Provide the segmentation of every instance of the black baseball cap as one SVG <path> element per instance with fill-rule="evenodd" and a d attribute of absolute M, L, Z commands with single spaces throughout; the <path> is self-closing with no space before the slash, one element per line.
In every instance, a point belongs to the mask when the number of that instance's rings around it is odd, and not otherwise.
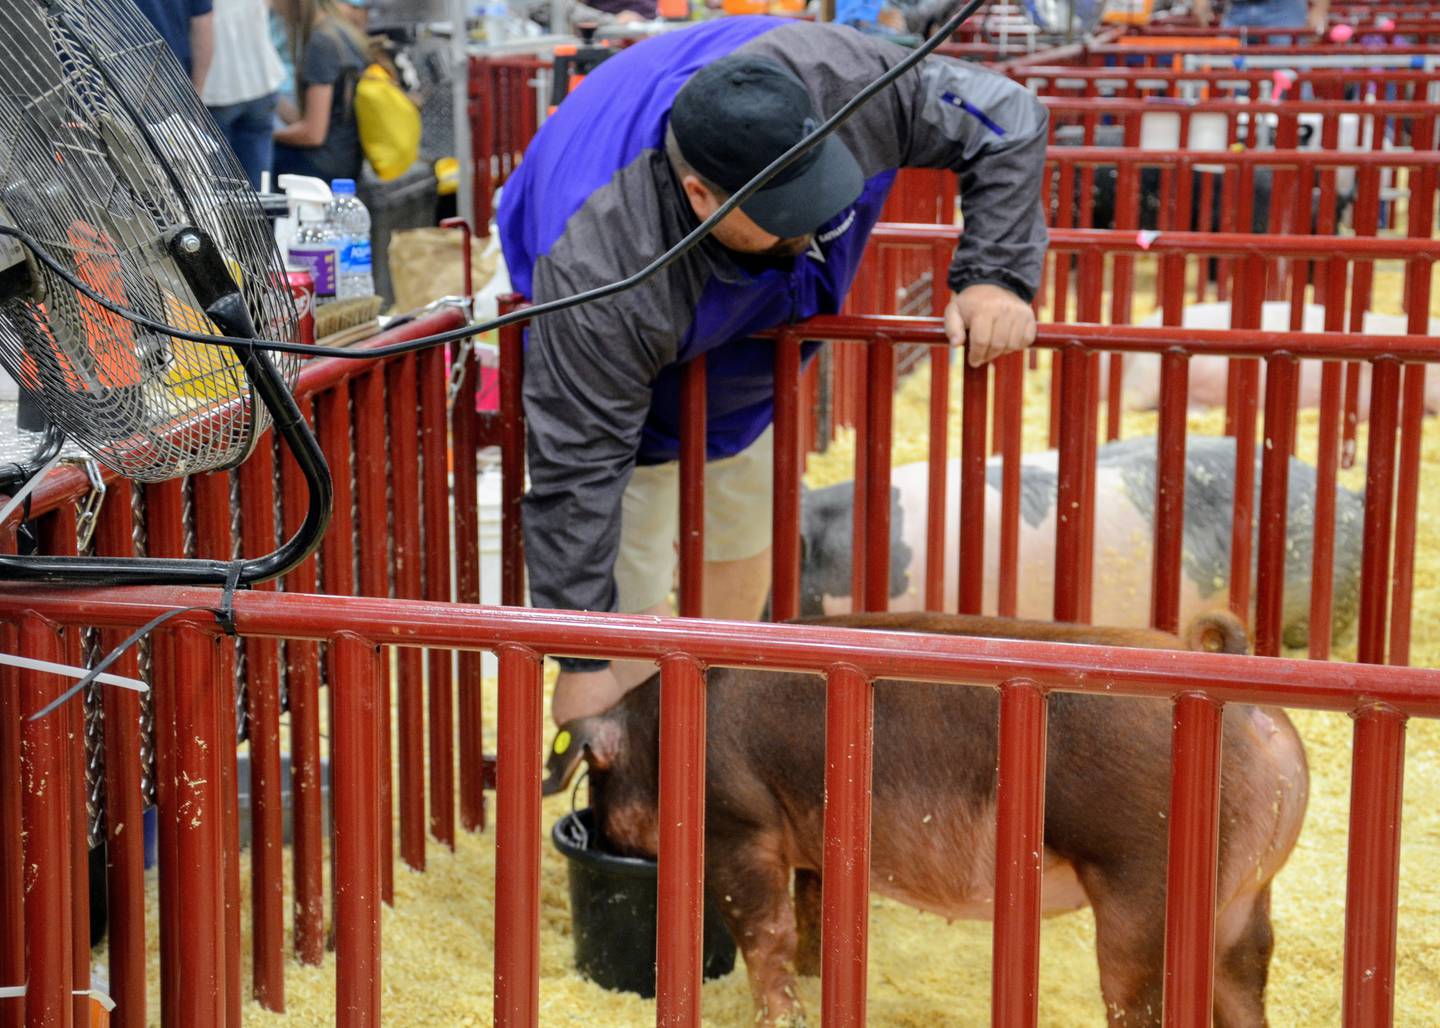
<path fill-rule="evenodd" d="M 683 158 L 703 177 L 732 194 L 820 124 L 807 90 L 798 77 L 775 61 L 756 56 L 730 55 L 699 69 L 676 95 L 669 121 Z M 784 239 L 810 234 L 858 199 L 865 179 L 853 154 L 834 134 L 781 170 L 768 184 L 740 207 L 761 229 Z"/>

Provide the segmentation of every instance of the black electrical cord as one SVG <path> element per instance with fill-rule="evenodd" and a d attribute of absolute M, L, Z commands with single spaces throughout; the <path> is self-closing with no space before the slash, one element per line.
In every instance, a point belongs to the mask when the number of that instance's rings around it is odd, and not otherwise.
<path fill-rule="evenodd" d="M 106 310 L 151 331 L 192 342 L 303 355 L 346 359 L 371 360 L 405 354 L 469 337 L 609 297 L 639 285 L 697 246 L 722 220 L 767 184 L 775 175 L 834 132 L 862 106 L 931 53 L 958 29 L 987 0 L 969 0 L 946 20 L 929 39 L 855 95 L 810 134 L 790 148 L 734 193 L 697 227 L 643 269 L 623 279 L 570 296 L 519 309 L 486 322 L 389 345 L 360 350 L 352 350 L 277 340 L 249 339 L 181 330 L 122 307 L 87 286 L 51 257 L 35 239 L 20 229 L 0 224 L 0 235 L 13 237 L 28 248 L 40 262 L 83 295 Z"/>

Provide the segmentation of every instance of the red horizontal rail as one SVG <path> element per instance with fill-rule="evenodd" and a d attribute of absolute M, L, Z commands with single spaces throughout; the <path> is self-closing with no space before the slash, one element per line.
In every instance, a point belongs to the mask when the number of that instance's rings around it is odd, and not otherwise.
<path fill-rule="evenodd" d="M 1166 168 L 1198 163 L 1239 167 L 1254 166 L 1275 169 L 1321 170 L 1358 167 L 1402 168 L 1430 167 L 1440 165 L 1440 151 L 1411 151 L 1260 149 L 1170 152 L 1126 147 L 1082 146 L 1052 146 L 1047 153 L 1049 163 L 1083 166 L 1158 167 Z M 1416 242 L 1394 238 L 1394 242 Z M 1211 236 L 1224 233 L 1204 233 Z"/>
<path fill-rule="evenodd" d="M 1440 240 L 1387 237 L 1324 237 L 1313 235 L 1286 235 L 1168 231 L 1153 234 L 1142 241 L 1133 230 L 1050 228 L 1048 241 L 1050 251 L 1075 252 L 1098 250 L 1109 253 L 1162 255 L 1167 254 L 1226 257 L 1255 255 L 1270 258 L 1409 259 L 1440 260 Z M 953 243 L 960 233 L 956 227 L 922 223 L 882 223 L 870 234 L 872 244 L 933 244 L 937 239 Z"/>
<path fill-rule="evenodd" d="M 1200 689 L 1216 700 L 1353 712 L 1361 704 L 1384 703 L 1409 716 L 1440 717 L 1440 670 L 1181 652 L 1158 662 L 1153 652 L 1102 646 L 938 636 L 819 627 L 493 607 L 412 600 L 252 592 L 234 597 L 236 630 L 247 636 L 324 640 L 344 631 L 383 645 L 469 649 L 523 648 L 544 654 L 655 660 L 680 650 L 708 666 L 740 666 L 804 672 L 847 662 L 869 677 L 993 685 L 1021 676 L 1048 690 L 1159 697 Z M 28 610 L 54 621 L 102 627 L 134 626 L 180 606 L 214 606 L 215 590 L 135 587 L 57 591 L 0 588 L 0 617 Z M 176 616 L 174 623 L 219 632 L 211 614 L 201 610 Z"/>
<path fill-rule="evenodd" d="M 1285 353 L 1298 358 L 1369 360 L 1386 357 L 1406 362 L 1440 362 L 1440 340 L 1422 335 L 1357 335 L 1342 333 L 1256 332 L 1239 333 L 1233 330 L 1181 329 L 1171 326 L 1065 324 L 1039 326 L 1035 347 L 1051 350 L 1075 345 L 1106 352 L 1160 353 L 1179 352 L 1227 356 L 1258 357 Z M 878 335 L 896 343 L 949 345 L 941 319 L 884 315 L 835 315 L 818 317 L 803 324 L 808 338 L 830 341 L 867 342 Z"/>
<path fill-rule="evenodd" d="M 1273 69 L 1223 68 L 1187 69 L 1156 67 L 1086 67 L 1058 65 L 1032 65 L 1010 70 L 1013 77 L 1029 81 L 1044 79 L 1084 82 L 1149 83 L 1201 83 L 1212 86 L 1241 83 L 1270 85 L 1273 81 Z M 1343 85 L 1361 82 L 1383 84 L 1409 84 L 1424 85 L 1440 81 L 1440 71 L 1404 69 L 1372 69 L 1362 68 L 1327 68 L 1295 69 L 1295 81 L 1319 85 Z"/>
<path fill-rule="evenodd" d="M 1068 115 L 1099 119 L 1116 116 L 1166 112 L 1181 113 L 1214 113 L 1251 116 L 1273 114 L 1291 118 L 1311 112 L 1333 118 L 1343 114 L 1383 117 L 1428 117 L 1434 115 L 1434 104 L 1424 101 L 1351 101 L 1315 100 L 1257 101 L 1226 99 L 1195 101 L 1168 98 L 1086 97 L 1082 98 L 1042 96 L 1039 100 L 1053 116 Z"/>

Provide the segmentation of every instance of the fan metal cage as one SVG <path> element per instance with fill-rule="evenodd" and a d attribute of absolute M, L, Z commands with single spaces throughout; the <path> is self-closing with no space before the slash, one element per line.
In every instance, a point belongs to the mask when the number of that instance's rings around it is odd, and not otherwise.
<path fill-rule="evenodd" d="M 295 310 L 268 224 L 242 169 L 215 127 L 175 56 L 129 0 L 0 0 L 0 30 L 9 51 L 0 63 L 0 222 L 28 233 L 76 278 L 107 299 L 174 328 L 218 333 L 165 248 L 165 236 L 180 226 L 199 228 L 216 243 L 260 338 L 293 339 Z M 269 422 L 234 349 L 189 342 L 136 326 L 91 300 L 14 245 L 0 256 L 0 362 L 16 380 L 36 393 L 48 416 L 105 465 L 127 478 L 151 482 L 235 465 L 246 458 Z M 286 384 L 293 387 L 299 361 L 277 353 L 272 359 Z"/>

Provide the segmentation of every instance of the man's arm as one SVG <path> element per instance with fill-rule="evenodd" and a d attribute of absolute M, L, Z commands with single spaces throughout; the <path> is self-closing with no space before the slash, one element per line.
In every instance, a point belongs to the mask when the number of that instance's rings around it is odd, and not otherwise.
<path fill-rule="evenodd" d="M 1328 16 L 1330 4 L 1330 0 L 1311 0 L 1309 11 L 1309 27 L 1318 36 L 1322 36 L 1326 33 L 1328 26 Z"/>
<path fill-rule="evenodd" d="M 525 549 L 532 603 L 537 607 L 606 611 L 617 607 L 613 570 L 620 539 L 620 503 L 634 465 L 655 376 L 674 357 L 674 341 L 654 343 L 639 321 L 613 300 L 597 302 L 544 317 L 531 325 L 523 377 L 530 487 L 524 502 Z M 544 257 L 536 265 L 534 291 L 536 302 L 572 294 L 593 284 L 579 261 Z"/>
<path fill-rule="evenodd" d="M 945 167 L 958 173 L 964 229 L 948 274 L 951 289 L 958 293 L 976 283 L 1001 285 L 1029 303 L 1039 287 L 1048 237 L 1040 204 L 1048 128 L 1048 111 L 1030 92 L 1008 79 L 958 61 L 931 59 L 923 64 L 912 92 L 904 166 Z"/>
<path fill-rule="evenodd" d="M 193 86 L 197 94 L 202 93 L 212 63 L 214 51 L 214 18 L 207 6 L 205 13 L 192 16 L 189 25 L 189 38 L 191 50 L 191 77 Z"/>

